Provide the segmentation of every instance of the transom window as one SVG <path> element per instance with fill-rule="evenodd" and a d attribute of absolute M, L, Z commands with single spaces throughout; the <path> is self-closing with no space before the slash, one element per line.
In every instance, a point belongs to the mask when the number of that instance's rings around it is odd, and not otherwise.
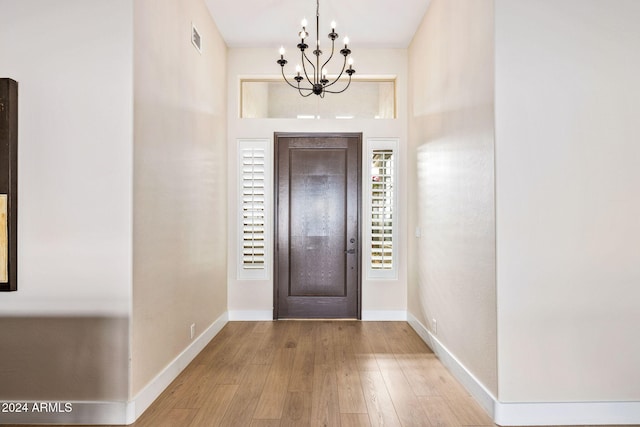
<path fill-rule="evenodd" d="M 349 88 L 349 98 L 356 102 L 344 102 L 344 97 L 327 95 L 323 100 L 316 96 L 308 97 L 303 97 L 289 86 L 281 79 L 245 79 L 241 81 L 241 118 L 278 118 L 301 119 L 392 119 L 396 117 L 395 87 L 395 78 L 385 78 L 362 80 L 353 80 Z"/>

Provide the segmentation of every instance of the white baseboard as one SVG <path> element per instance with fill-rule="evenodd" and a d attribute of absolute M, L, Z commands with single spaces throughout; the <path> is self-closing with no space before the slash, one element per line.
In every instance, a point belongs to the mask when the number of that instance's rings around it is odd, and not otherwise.
<path fill-rule="evenodd" d="M 496 424 L 514 426 L 551 425 L 640 425 L 640 402 L 633 402 L 570 402 L 548 403 L 497 403 L 495 413 L 495 419 Z"/>
<path fill-rule="evenodd" d="M 362 321 L 407 321 L 407 312 L 404 310 L 362 310 Z"/>
<path fill-rule="evenodd" d="M 423 340 L 434 352 L 440 360 L 488 414 L 492 419 L 494 416 L 494 410 L 496 399 L 489 390 L 487 390 L 473 374 L 467 370 L 465 366 L 421 323 L 410 313 L 408 313 L 408 322 Z"/>
<path fill-rule="evenodd" d="M 229 314 L 229 321 L 273 321 L 273 310 L 233 310 L 228 312 Z"/>
<path fill-rule="evenodd" d="M 208 328 L 200 335 L 160 373 L 144 387 L 128 405 L 127 412 L 127 424 L 133 423 L 155 400 L 184 369 L 204 348 L 220 331 L 229 320 L 229 315 L 226 311 Z"/>
<path fill-rule="evenodd" d="M 362 321 L 407 321 L 407 312 L 403 310 L 362 310 Z M 229 321 L 273 321 L 273 310 L 231 310 L 229 313 Z"/>
<path fill-rule="evenodd" d="M 635 401 L 627 402 L 562 402 L 546 403 L 542 402 L 508 403 L 499 402 L 433 334 L 410 313 L 408 313 L 408 322 L 418 334 L 436 354 L 441 361 L 493 419 L 496 424 L 503 426 L 564 425 L 640 425 L 640 402 Z"/>

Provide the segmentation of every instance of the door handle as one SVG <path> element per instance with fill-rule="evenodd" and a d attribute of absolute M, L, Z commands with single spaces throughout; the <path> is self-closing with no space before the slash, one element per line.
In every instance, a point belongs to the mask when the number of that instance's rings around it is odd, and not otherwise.
<path fill-rule="evenodd" d="M 344 251 L 346 252 L 344 253 L 349 254 L 355 254 L 355 249 L 349 249 Z"/>

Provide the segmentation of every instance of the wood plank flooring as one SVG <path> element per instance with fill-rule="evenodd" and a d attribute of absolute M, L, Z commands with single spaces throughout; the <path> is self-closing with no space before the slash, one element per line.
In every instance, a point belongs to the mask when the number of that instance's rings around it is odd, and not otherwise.
<path fill-rule="evenodd" d="M 310 321 L 280 321 L 276 322 L 230 322 L 225 327 L 143 415 L 133 426 L 138 427 L 177 426 L 237 426 L 242 427 L 265 426 L 310 426 L 345 427 L 358 426 L 493 426 L 492 421 L 455 380 L 406 322 Z"/>
<path fill-rule="evenodd" d="M 287 427 L 324 426 L 328 427 L 395 426 L 445 427 L 450 426 L 494 426 L 492 421 L 447 370 L 406 322 L 312 321 L 278 321 L 274 322 L 230 322 L 223 329 L 132 426 L 137 427 L 210 427 L 217 426 L 264 427 Z"/>

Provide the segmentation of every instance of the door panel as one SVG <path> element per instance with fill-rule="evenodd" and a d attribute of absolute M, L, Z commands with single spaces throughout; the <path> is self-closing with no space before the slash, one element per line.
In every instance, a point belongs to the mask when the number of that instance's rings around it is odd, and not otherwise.
<path fill-rule="evenodd" d="M 346 226 L 346 203 L 345 199 L 346 183 L 344 177 L 346 162 L 346 150 L 313 150 L 297 149 L 290 152 L 290 231 L 290 273 L 289 296 L 345 296 L 345 259 L 344 255 Z"/>
<path fill-rule="evenodd" d="M 297 135 L 293 134 L 276 134 L 276 191 L 277 195 L 275 297 L 274 318 L 356 318 L 360 317 L 359 306 L 360 273 L 359 268 L 360 173 L 361 134 L 330 135 L 322 134 Z"/>

